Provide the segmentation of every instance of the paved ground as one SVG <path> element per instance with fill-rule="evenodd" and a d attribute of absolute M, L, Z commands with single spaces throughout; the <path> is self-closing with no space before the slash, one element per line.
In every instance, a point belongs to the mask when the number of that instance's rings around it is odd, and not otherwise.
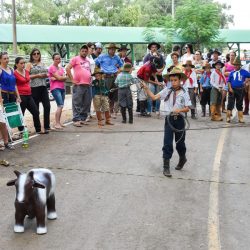
<path fill-rule="evenodd" d="M 172 180 L 162 176 L 162 168 L 161 149 L 163 137 L 163 119 L 135 117 L 135 125 L 122 125 L 119 116 L 114 127 L 105 127 L 101 130 L 97 128 L 95 120 L 88 125 L 78 129 L 70 125 L 62 132 L 55 132 L 33 138 L 27 150 L 18 145 L 15 151 L 1 153 L 0 158 L 4 157 L 12 163 L 8 168 L 0 167 L 0 212 L 0 249 L 39 249 L 130 250 L 169 250 L 202 249 L 249 250 L 250 242 L 250 215 L 249 210 L 250 202 L 249 139 L 249 117 L 245 127 L 237 127 L 237 123 L 227 128 L 218 128 L 218 126 L 227 127 L 226 123 L 211 123 L 208 118 L 200 118 L 196 121 L 191 121 L 191 130 L 187 132 L 188 162 L 182 171 L 174 171 L 178 158 L 176 152 L 171 163 L 173 176 Z M 13 233 L 14 218 L 14 201 L 15 191 L 13 187 L 7 187 L 6 182 L 14 177 L 13 170 L 27 171 L 30 167 L 48 167 L 55 173 L 57 181 L 56 195 L 58 219 L 47 223 L 48 233 L 42 236 L 35 235 L 35 221 L 26 221 L 24 234 Z"/>

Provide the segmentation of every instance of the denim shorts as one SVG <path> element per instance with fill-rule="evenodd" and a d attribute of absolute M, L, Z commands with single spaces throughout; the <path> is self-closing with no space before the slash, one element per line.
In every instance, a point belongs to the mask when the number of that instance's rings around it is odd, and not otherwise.
<path fill-rule="evenodd" d="M 51 92 L 56 102 L 58 107 L 63 107 L 64 105 L 65 93 L 65 89 L 61 89 L 57 88 L 55 90 L 54 88 Z"/>

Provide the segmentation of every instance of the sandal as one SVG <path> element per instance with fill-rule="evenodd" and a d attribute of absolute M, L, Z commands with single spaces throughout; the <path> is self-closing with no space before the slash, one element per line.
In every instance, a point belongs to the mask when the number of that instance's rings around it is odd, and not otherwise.
<path fill-rule="evenodd" d="M 0 144 L 0 151 L 4 151 L 5 147 L 4 145 Z"/>
<path fill-rule="evenodd" d="M 73 122 L 73 126 L 78 127 L 82 127 L 82 125 L 80 121 L 75 121 L 77 122 Z"/>
<path fill-rule="evenodd" d="M 0 160 L 0 165 L 2 165 L 6 167 L 8 167 L 10 165 L 8 161 L 4 160 Z"/>

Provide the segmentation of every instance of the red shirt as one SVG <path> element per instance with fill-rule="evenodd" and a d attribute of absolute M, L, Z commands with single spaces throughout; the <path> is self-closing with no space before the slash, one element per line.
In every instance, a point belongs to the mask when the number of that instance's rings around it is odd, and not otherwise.
<path fill-rule="evenodd" d="M 18 89 L 20 95 L 31 95 L 30 78 L 29 72 L 26 69 L 25 72 L 25 77 L 23 76 L 15 70 L 14 73 L 16 80 L 17 89 Z"/>
<path fill-rule="evenodd" d="M 138 70 L 137 75 L 137 77 L 145 81 L 148 81 L 152 75 L 152 74 L 157 72 L 156 70 L 152 69 L 152 67 L 150 63 L 146 63 Z"/>

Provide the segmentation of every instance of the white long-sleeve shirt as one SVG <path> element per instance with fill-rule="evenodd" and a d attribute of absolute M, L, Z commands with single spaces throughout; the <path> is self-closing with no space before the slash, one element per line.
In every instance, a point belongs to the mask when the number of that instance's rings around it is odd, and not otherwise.
<path fill-rule="evenodd" d="M 193 83 L 193 84 L 190 83 L 190 79 L 189 78 L 184 82 L 183 86 L 185 89 L 192 88 L 198 88 L 197 77 L 196 73 L 193 69 L 192 72 L 190 76 L 191 79 L 192 77 Z"/>
<path fill-rule="evenodd" d="M 215 70 L 211 73 L 210 82 L 213 88 L 214 86 L 217 89 L 226 87 L 225 86 L 225 83 L 222 78 L 220 82 L 220 77 L 218 73 L 217 74 L 216 70 Z"/>

